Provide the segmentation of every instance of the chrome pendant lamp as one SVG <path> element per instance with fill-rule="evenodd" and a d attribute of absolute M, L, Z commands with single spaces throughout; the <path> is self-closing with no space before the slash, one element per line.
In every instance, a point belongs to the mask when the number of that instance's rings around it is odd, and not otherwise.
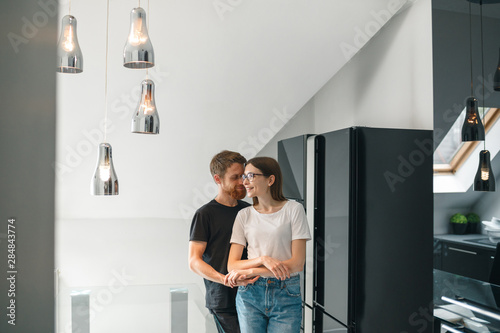
<path fill-rule="evenodd" d="M 472 21 L 471 4 L 469 1 L 469 18 L 470 24 L 469 28 L 470 32 L 470 58 L 471 96 L 467 98 L 466 103 L 466 113 L 464 122 L 462 128 L 462 142 L 471 141 L 483 141 L 485 138 L 485 132 L 484 127 L 479 114 L 478 100 L 473 96 L 473 73 L 472 50 Z"/>
<path fill-rule="evenodd" d="M 485 145 L 486 140 L 484 137 L 483 146 L 483 150 L 480 151 L 479 156 L 479 164 L 477 172 L 474 181 L 474 191 L 478 191 L 495 192 L 495 180 L 493 171 L 491 167 L 490 154 Z M 480 23 L 481 45 L 481 61 L 482 69 L 483 87 L 482 91 L 483 111 L 483 120 L 484 118 L 485 103 L 484 92 L 485 88 L 484 63 L 483 30 L 483 21 L 482 4 L 482 0 L 479 1 L 480 11 Z"/>
<path fill-rule="evenodd" d="M 92 183 L 92 195 L 119 195 L 118 179 L 114 167 L 112 157 L 112 146 L 108 143 L 101 143 L 99 146 L 97 166 L 93 176 Z"/>
<path fill-rule="evenodd" d="M 142 80 L 141 87 L 142 85 L 141 98 L 132 118 L 132 126 L 131 130 L 133 133 L 154 134 L 159 134 L 159 126 L 160 124 L 154 96 L 154 83 L 151 79 Z"/>
<path fill-rule="evenodd" d="M 146 13 L 143 8 L 139 7 L 132 10 L 130 16 L 130 32 L 123 51 L 123 65 L 128 68 L 139 69 L 150 68 L 154 66 L 154 50 L 150 39 L 148 33 L 146 18 Z"/>
<path fill-rule="evenodd" d="M 75 17 L 69 14 L 65 16 L 64 16 L 62 20 L 61 33 L 58 44 L 57 51 L 57 72 L 66 73 L 81 73 L 83 70 L 83 56 L 77 38 L 77 21 Z M 71 0 L 69 6 L 69 13 L 71 12 Z"/>
<path fill-rule="evenodd" d="M 104 142 L 99 145 L 97 165 L 91 183 L 91 194 L 96 195 L 119 195 L 119 190 L 118 179 L 114 168 L 112 156 L 112 149 L 110 144 L 106 143 L 107 125 L 107 92 L 108 82 L 107 78 L 108 66 L 108 42 L 109 20 L 109 0 L 107 0 L 107 9 L 106 32 L 106 45 L 105 78 L 105 111 L 104 134 Z"/>

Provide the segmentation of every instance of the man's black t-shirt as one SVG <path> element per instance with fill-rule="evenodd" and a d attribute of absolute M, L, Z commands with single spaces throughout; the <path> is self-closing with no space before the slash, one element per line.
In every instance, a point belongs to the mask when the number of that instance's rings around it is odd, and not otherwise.
<path fill-rule="evenodd" d="M 248 206 L 247 202 L 241 201 L 234 207 L 230 207 L 220 204 L 216 200 L 212 200 L 197 210 L 193 218 L 190 231 L 190 241 L 200 241 L 207 242 L 206 248 L 202 257 L 204 261 L 221 274 L 227 274 L 227 264 L 230 247 L 230 239 L 235 218 L 239 210 Z M 206 307 L 210 309 L 235 309 L 235 299 L 237 288 L 230 288 L 218 283 L 204 279 L 206 290 Z"/>

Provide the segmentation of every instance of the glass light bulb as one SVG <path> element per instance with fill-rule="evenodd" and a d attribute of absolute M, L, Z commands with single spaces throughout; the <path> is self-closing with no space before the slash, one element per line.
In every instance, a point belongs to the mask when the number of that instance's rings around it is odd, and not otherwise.
<path fill-rule="evenodd" d="M 67 26 L 67 29 L 65 29 L 64 36 L 64 40 L 62 43 L 63 48 L 68 52 L 74 51 L 73 50 L 75 46 L 73 39 L 73 31 L 71 26 Z"/>
<path fill-rule="evenodd" d="M 485 181 L 489 179 L 489 169 L 486 169 L 482 168 L 481 171 L 481 178 L 484 182 Z"/>
<path fill-rule="evenodd" d="M 102 181 L 106 181 L 110 179 L 111 172 L 110 171 L 110 166 L 108 165 L 100 165 L 99 170 L 99 174 L 100 178 Z"/>

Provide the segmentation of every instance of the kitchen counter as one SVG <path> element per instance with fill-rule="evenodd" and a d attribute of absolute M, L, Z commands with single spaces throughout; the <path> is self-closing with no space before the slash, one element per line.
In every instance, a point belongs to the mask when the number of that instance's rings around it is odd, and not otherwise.
<path fill-rule="evenodd" d="M 496 244 L 493 244 L 486 235 L 476 234 L 457 235 L 448 234 L 444 235 L 434 235 L 434 268 L 455 274 L 470 278 L 488 282 L 490 278 L 491 269 L 496 253 Z"/>
<path fill-rule="evenodd" d="M 447 234 L 440 235 L 434 235 L 434 239 L 455 243 L 470 246 L 474 246 L 487 249 L 491 249 L 496 250 L 496 244 L 492 243 L 489 239 L 487 235 L 481 234 L 467 234 L 463 235 Z"/>
<path fill-rule="evenodd" d="M 500 286 L 472 279 L 462 276 L 434 269 L 434 315 L 438 321 L 442 324 L 452 328 L 451 332 L 499 332 L 500 328 Z"/>

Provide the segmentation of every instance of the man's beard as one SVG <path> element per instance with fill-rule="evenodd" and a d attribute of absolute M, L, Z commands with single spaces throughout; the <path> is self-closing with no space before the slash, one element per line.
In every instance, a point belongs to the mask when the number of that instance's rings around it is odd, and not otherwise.
<path fill-rule="evenodd" d="M 231 197 L 237 200 L 241 200 L 241 199 L 245 198 L 246 194 L 246 190 L 244 188 L 240 190 L 235 186 L 230 191 L 226 191 Z"/>

